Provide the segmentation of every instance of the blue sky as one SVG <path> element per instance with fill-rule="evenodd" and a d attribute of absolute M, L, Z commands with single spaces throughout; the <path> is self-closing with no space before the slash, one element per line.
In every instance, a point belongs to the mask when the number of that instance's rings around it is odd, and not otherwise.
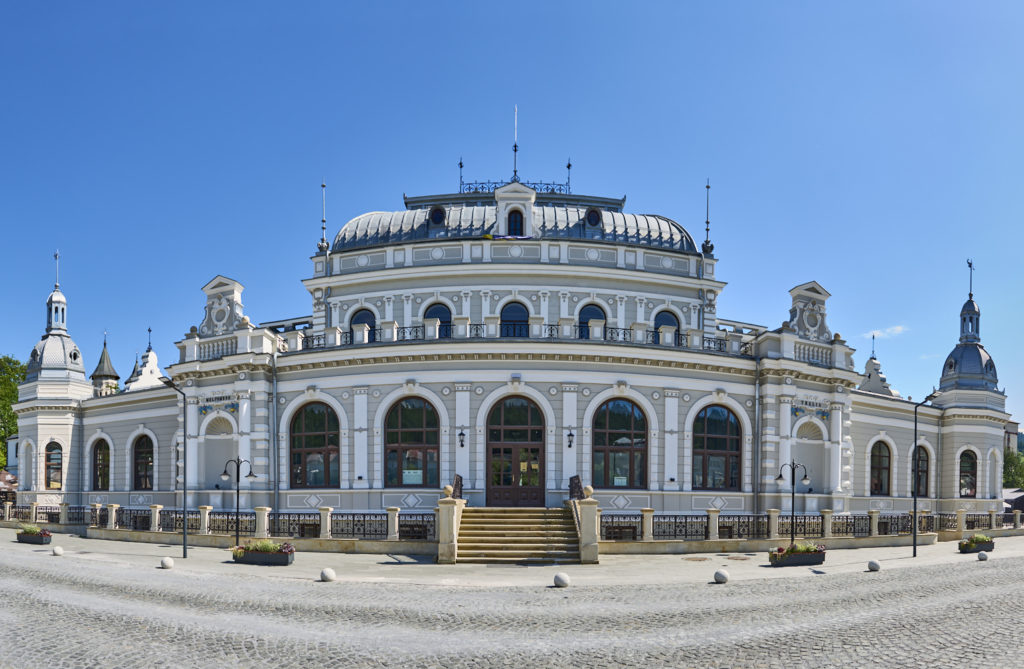
<path fill-rule="evenodd" d="M 787 316 L 790 288 L 813 278 L 830 290 L 829 325 L 855 347 L 858 370 L 870 354 L 870 331 L 883 333 L 876 346 L 885 372 L 902 394 L 923 397 L 937 382 L 942 361 L 957 341 L 959 309 L 967 295 L 967 256 L 976 261 L 975 296 L 982 309 L 982 340 L 996 361 L 1011 412 L 1024 416 L 1024 366 L 1014 342 L 1021 327 L 1021 177 L 1024 158 L 1023 7 L 1020 3 L 883 2 L 585 3 L 54 3 L 0 4 L 0 217 L 3 245 L 0 353 L 25 358 L 44 330 L 44 302 L 53 282 L 53 250 L 61 248 L 61 285 L 69 300 L 69 327 L 92 371 L 106 328 L 116 369 L 127 376 L 136 352 L 145 350 L 148 326 L 162 364 L 177 359 L 173 343 L 203 316 L 202 284 L 220 273 L 243 282 L 246 311 L 255 322 L 308 314 L 312 306 L 301 284 L 320 233 L 320 178 L 327 179 L 330 235 L 359 212 L 402 208 L 401 196 L 455 191 L 461 155 L 467 179 L 507 179 L 511 173 L 512 108 L 519 105 L 520 175 L 530 180 L 562 180 L 571 155 L 574 192 L 627 197 L 627 211 L 668 215 L 702 238 L 705 177 L 712 182 L 712 223 L 719 278 L 730 283 L 719 301 L 719 316 L 775 327 Z"/>

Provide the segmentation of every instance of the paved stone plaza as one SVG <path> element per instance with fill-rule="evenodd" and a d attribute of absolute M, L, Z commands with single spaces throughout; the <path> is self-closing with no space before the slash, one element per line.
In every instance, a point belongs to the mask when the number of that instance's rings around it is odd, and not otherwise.
<path fill-rule="evenodd" d="M 439 566 L 404 557 L 300 553 L 291 568 L 263 568 L 228 564 L 230 553 L 214 549 L 191 549 L 189 560 L 180 560 L 180 547 L 110 542 L 55 535 L 53 543 L 66 549 L 62 557 L 51 556 L 49 549 L 15 543 L 13 529 L 0 529 L 0 583 L 6 604 L 0 611 L 0 666 L 13 667 L 413 666 L 417 667 L 542 666 L 846 667 L 963 666 L 1007 667 L 1019 664 L 1020 645 L 1012 640 L 1024 594 L 1024 537 L 1000 538 L 989 562 L 957 554 L 953 543 L 922 547 L 916 562 L 909 559 L 910 548 L 831 551 L 824 568 L 764 568 L 765 555 L 706 555 L 603 558 L 602 565 L 569 567 Z M 566 590 L 548 587 L 558 570 L 569 572 L 574 585 Z M 714 570 L 724 565 L 733 576 L 727 585 L 710 585 Z M 326 584 L 314 580 L 325 565 L 335 569 L 340 581 Z M 160 556 L 176 557 L 174 570 L 158 570 Z M 869 558 L 882 561 L 882 572 L 865 572 Z"/>

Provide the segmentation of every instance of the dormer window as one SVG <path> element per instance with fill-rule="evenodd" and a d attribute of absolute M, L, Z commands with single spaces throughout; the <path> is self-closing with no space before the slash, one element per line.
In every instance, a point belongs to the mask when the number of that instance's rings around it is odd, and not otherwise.
<path fill-rule="evenodd" d="M 585 219 L 588 225 L 593 226 L 597 226 L 601 223 L 602 217 L 601 212 L 596 209 L 590 209 L 586 212 Z"/>
<path fill-rule="evenodd" d="M 507 232 L 508 236 L 523 236 L 524 221 L 522 212 L 518 210 L 511 210 L 508 215 L 507 222 L 508 223 Z"/>
<path fill-rule="evenodd" d="M 444 209 L 441 207 L 434 207 L 429 214 L 429 220 L 432 225 L 437 225 L 439 226 L 445 224 L 446 216 Z"/>

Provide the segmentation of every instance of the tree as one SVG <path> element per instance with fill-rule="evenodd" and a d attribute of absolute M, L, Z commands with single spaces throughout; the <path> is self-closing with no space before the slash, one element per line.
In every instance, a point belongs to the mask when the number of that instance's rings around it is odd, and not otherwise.
<path fill-rule="evenodd" d="M 17 386 L 24 381 L 27 366 L 12 356 L 1 356 L 0 361 L 0 469 L 5 469 L 7 462 L 7 439 L 17 433 L 17 419 L 11 406 L 17 401 L 18 394 Z"/>
<path fill-rule="evenodd" d="M 1003 480 L 1003 487 L 1008 488 L 1024 488 L 1024 456 L 1018 451 L 1012 448 L 1006 448 L 1004 453 Z"/>

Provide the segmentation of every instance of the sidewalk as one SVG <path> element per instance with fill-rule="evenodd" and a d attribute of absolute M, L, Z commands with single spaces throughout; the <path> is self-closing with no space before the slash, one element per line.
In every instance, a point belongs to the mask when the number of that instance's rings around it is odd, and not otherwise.
<path fill-rule="evenodd" d="M 766 553 L 702 554 L 632 556 L 619 555 L 602 556 L 600 565 L 521 566 L 517 565 L 436 565 L 428 557 L 417 556 L 316 553 L 297 553 L 293 566 L 285 568 L 263 567 L 233 564 L 229 550 L 189 547 L 189 559 L 183 559 L 181 546 L 86 539 L 73 535 L 55 534 L 51 546 L 43 547 L 16 543 L 15 530 L 0 528 L 0 545 L 4 551 L 16 551 L 71 563 L 78 560 L 108 563 L 112 568 L 149 569 L 157 567 L 162 557 L 174 557 L 176 572 L 203 574 L 257 575 L 265 577 L 308 580 L 317 579 L 322 568 L 331 567 L 341 582 L 385 583 L 477 587 L 517 587 L 551 583 L 554 573 L 568 573 L 574 585 L 600 586 L 604 585 L 709 583 L 717 569 L 726 568 L 732 581 L 771 578 L 795 578 L 826 574 L 865 572 L 868 560 L 879 560 L 883 570 L 929 565 L 977 561 L 977 554 L 959 554 L 955 541 L 918 547 L 918 558 L 911 558 L 911 547 L 867 548 L 829 551 L 824 565 L 813 567 L 770 568 Z M 992 560 L 1024 556 L 1024 536 L 996 538 L 996 550 L 989 555 Z M 60 559 L 49 554 L 52 546 L 61 546 L 65 553 Z"/>

